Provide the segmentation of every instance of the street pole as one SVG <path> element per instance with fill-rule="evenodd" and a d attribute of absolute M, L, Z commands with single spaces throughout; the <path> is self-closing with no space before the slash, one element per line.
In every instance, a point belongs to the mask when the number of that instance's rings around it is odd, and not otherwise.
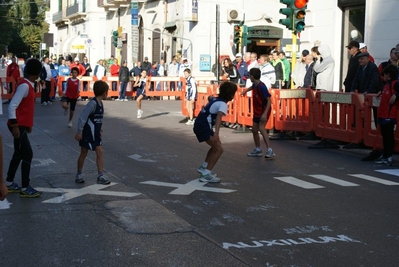
<path fill-rule="evenodd" d="M 292 32 L 292 45 L 291 68 L 291 73 L 293 73 L 296 63 L 296 53 L 297 39 L 297 35 L 293 30 Z M 293 79 L 289 79 L 291 80 L 290 88 L 293 89 L 294 89 L 294 83 Z"/>
<path fill-rule="evenodd" d="M 220 59 L 219 61 L 220 53 L 220 12 L 220 6 L 218 5 L 216 5 L 216 37 L 215 52 L 215 56 L 216 74 L 216 79 L 219 84 L 220 81 Z"/>

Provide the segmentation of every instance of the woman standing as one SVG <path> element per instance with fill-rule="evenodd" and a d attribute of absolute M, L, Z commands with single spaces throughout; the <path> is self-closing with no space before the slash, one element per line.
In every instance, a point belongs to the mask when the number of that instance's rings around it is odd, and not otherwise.
<path fill-rule="evenodd" d="M 225 58 L 223 64 L 223 76 L 225 79 L 229 79 L 230 81 L 234 83 L 238 83 L 240 77 L 236 68 L 230 59 L 231 58 Z"/>

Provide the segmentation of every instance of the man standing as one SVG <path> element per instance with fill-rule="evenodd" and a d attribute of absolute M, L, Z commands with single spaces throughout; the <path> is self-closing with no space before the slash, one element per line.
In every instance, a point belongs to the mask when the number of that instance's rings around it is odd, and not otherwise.
<path fill-rule="evenodd" d="M 174 56 L 171 63 L 169 64 L 168 71 L 168 76 L 171 77 L 178 77 L 179 75 L 179 64 L 178 64 L 176 56 Z M 171 91 L 175 91 L 177 86 L 176 87 L 176 82 L 172 81 L 170 83 L 170 89 Z"/>
<path fill-rule="evenodd" d="M 359 49 L 361 53 L 369 53 L 369 58 L 372 63 L 375 63 L 375 61 L 373 57 L 372 57 L 368 51 L 367 46 L 365 43 L 359 43 Z"/>
<path fill-rule="evenodd" d="M 356 57 L 359 53 L 361 53 L 359 49 L 359 43 L 356 41 L 352 41 L 346 46 L 349 52 L 350 56 L 348 68 L 346 77 L 343 84 L 344 84 L 345 88 L 345 92 L 350 92 L 352 87 L 353 79 L 355 78 L 359 65 L 359 63 Z"/>
<path fill-rule="evenodd" d="M 83 58 L 83 62 L 82 65 L 83 65 L 85 69 L 85 73 L 86 74 L 82 75 L 88 77 L 92 71 L 90 63 L 89 64 L 88 60 L 86 56 Z M 88 90 L 87 86 L 88 88 L 88 83 L 87 81 L 83 81 L 83 91 L 87 91 Z"/>
<path fill-rule="evenodd" d="M 64 77 L 64 81 L 62 83 L 62 91 L 65 92 L 66 86 L 67 81 L 66 81 L 70 75 L 71 69 L 70 71 L 69 65 L 69 61 L 67 61 L 64 59 L 62 59 L 61 62 L 61 64 L 58 69 L 59 71 L 59 76 L 63 76 Z"/>
<path fill-rule="evenodd" d="M 377 66 L 372 62 L 370 61 L 368 53 L 359 53 L 356 58 L 359 62 L 359 66 L 355 77 L 352 84 L 351 92 L 357 91 L 364 94 L 371 93 L 377 93 L 381 90 L 380 86 L 383 83 L 380 80 Z"/>
<path fill-rule="evenodd" d="M 269 61 L 270 61 L 269 56 L 265 54 L 264 54 L 260 56 L 259 61 L 260 65 L 259 69 L 261 70 L 261 74 L 260 81 L 264 83 L 266 85 L 267 89 L 271 89 L 273 83 L 274 84 L 276 82 L 276 78 L 275 71 L 274 67 L 271 65 Z"/>
<path fill-rule="evenodd" d="M 302 83 L 303 83 L 302 87 L 305 89 L 310 88 L 312 84 L 313 71 L 313 67 L 314 63 L 313 56 L 310 54 L 309 54 L 305 56 L 305 70 L 306 70 L 303 81 Z"/>
<path fill-rule="evenodd" d="M 120 67 L 118 64 L 118 60 L 116 59 L 114 59 L 114 63 L 110 66 L 110 73 L 112 77 L 118 77 L 119 73 Z M 112 91 L 117 91 L 117 83 L 118 82 L 114 81 L 112 83 Z"/>
<path fill-rule="evenodd" d="M 300 59 L 300 62 L 297 62 L 293 71 L 291 75 L 292 80 L 293 78 L 295 88 L 303 87 L 304 80 L 307 70 L 306 71 L 306 66 L 305 59 L 308 54 L 309 56 L 309 50 L 306 50 L 306 49 L 302 51 Z"/>
<path fill-rule="evenodd" d="M 148 59 L 147 55 L 144 59 L 144 61 L 142 63 L 142 70 L 146 70 L 147 73 L 149 73 L 152 65 L 151 64 L 148 60 Z"/>
<path fill-rule="evenodd" d="M 18 78 L 20 78 L 20 70 L 18 64 L 16 63 L 16 59 L 15 57 L 11 57 L 11 64 L 8 65 L 6 73 L 6 76 L 14 78 L 15 82 L 15 85 L 18 81 Z M 12 87 L 12 83 L 9 83 L 8 93 L 11 94 L 14 90 L 15 92 L 15 88 Z"/>
<path fill-rule="evenodd" d="M 106 70 L 104 66 L 104 63 L 102 59 L 100 59 L 98 63 L 95 67 L 94 71 L 94 75 L 98 80 L 102 80 L 103 77 L 106 76 Z"/>
<path fill-rule="evenodd" d="M 84 76 L 86 72 L 86 68 L 81 64 L 80 65 L 80 61 L 78 57 L 77 56 L 74 60 L 74 63 L 70 64 L 70 70 L 75 67 L 78 68 L 79 72 L 78 77 L 78 79 L 81 79 L 83 75 Z"/>
<path fill-rule="evenodd" d="M 43 61 L 43 65 L 40 77 L 43 87 L 42 86 L 41 97 L 41 105 L 44 106 L 51 105 L 50 99 L 49 94 L 50 96 L 51 84 L 51 77 L 52 79 L 51 69 L 49 63 L 49 58 L 44 56 Z"/>
<path fill-rule="evenodd" d="M 277 88 L 279 89 L 283 88 L 284 84 L 284 67 L 282 61 L 279 59 L 277 50 L 276 52 L 275 50 L 272 54 L 273 59 L 271 63 L 275 69 L 276 77 L 276 83 L 272 85 L 273 88 Z"/>
<path fill-rule="evenodd" d="M 395 47 L 391 49 L 390 52 L 388 61 L 382 62 L 378 67 L 379 73 L 382 81 L 385 83 L 384 78 L 383 70 L 389 65 L 393 65 L 397 66 L 398 64 L 398 59 L 395 54 L 395 49 L 396 49 Z"/>
<path fill-rule="evenodd" d="M 253 68 L 258 68 L 260 67 L 258 62 L 257 55 L 256 53 L 252 52 L 250 55 L 250 61 L 247 68 L 248 73 Z M 246 88 L 248 88 L 252 86 L 252 81 L 249 79 L 247 79 L 246 84 Z M 249 96 L 251 93 L 250 91 Z"/>
<path fill-rule="evenodd" d="M 287 89 L 290 88 L 290 79 L 291 67 L 290 63 L 286 57 L 285 54 L 286 53 L 282 51 L 278 53 L 278 55 L 283 64 L 284 70 L 284 85 L 285 86 L 281 87 Z"/>
<path fill-rule="evenodd" d="M 246 62 L 242 60 L 242 56 L 241 53 L 237 53 L 235 56 L 236 58 L 234 63 L 236 67 L 238 72 L 239 72 L 240 76 L 238 83 L 241 84 L 246 84 L 247 79 L 249 78 L 248 67 L 247 63 Z"/>

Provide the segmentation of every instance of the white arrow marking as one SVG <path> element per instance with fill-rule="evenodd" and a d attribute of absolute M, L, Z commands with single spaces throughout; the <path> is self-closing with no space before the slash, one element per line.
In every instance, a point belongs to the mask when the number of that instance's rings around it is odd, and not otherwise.
<path fill-rule="evenodd" d="M 201 182 L 197 179 L 184 184 L 172 183 L 153 181 L 149 181 L 141 182 L 141 184 L 146 184 L 160 186 L 172 187 L 176 187 L 178 189 L 173 190 L 168 194 L 181 195 L 188 195 L 197 190 L 202 191 L 214 192 L 219 193 L 230 193 L 235 191 L 237 190 L 224 189 L 208 187 L 205 187 L 206 183 Z"/>
<path fill-rule="evenodd" d="M 43 203 L 61 203 L 74 198 L 82 196 L 87 194 L 98 195 L 116 196 L 125 197 L 132 197 L 140 195 L 140 193 L 117 192 L 113 191 L 99 191 L 106 188 L 110 186 L 116 185 L 118 183 L 112 183 L 108 185 L 104 185 L 96 184 L 86 187 L 79 189 L 75 189 L 53 188 L 35 188 L 39 191 L 54 193 L 61 193 L 62 195 L 58 197 L 53 198 L 43 201 Z"/>
<path fill-rule="evenodd" d="M 3 209 L 9 209 L 12 203 L 8 202 L 8 200 L 6 199 L 2 200 L 4 201 L 0 201 L 0 210 Z"/>
<path fill-rule="evenodd" d="M 54 160 L 50 159 L 32 159 L 32 163 L 31 167 L 40 167 L 49 166 L 51 164 L 57 163 Z M 35 160 L 36 161 L 40 162 L 38 164 L 34 164 Z"/>
<path fill-rule="evenodd" d="M 156 162 L 155 160 L 147 159 L 143 159 L 140 155 L 136 154 L 132 155 L 128 156 L 128 157 L 141 162 Z"/>

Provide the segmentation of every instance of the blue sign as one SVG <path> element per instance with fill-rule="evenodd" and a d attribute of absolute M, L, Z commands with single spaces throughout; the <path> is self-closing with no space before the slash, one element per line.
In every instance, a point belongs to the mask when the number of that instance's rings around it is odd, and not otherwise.
<path fill-rule="evenodd" d="M 138 12 L 139 14 L 138 6 L 132 4 L 131 15 L 131 25 L 138 25 Z"/>
<path fill-rule="evenodd" d="M 200 71 L 211 71 L 211 56 L 208 54 L 200 54 L 199 67 Z"/>

